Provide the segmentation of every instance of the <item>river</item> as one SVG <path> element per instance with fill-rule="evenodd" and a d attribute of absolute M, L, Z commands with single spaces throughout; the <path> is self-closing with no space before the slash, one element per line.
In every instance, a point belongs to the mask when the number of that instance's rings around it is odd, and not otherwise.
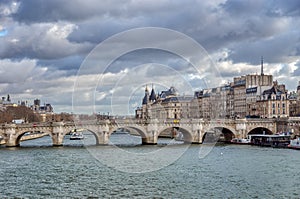
<path fill-rule="evenodd" d="M 155 171 L 143 173 L 130 173 L 117 170 L 108 166 L 94 157 L 87 148 L 91 147 L 99 151 L 105 151 L 103 146 L 93 146 L 93 137 L 89 147 L 87 142 L 69 140 L 66 136 L 63 147 L 51 147 L 51 138 L 47 136 L 39 139 L 21 142 L 21 147 L 13 148 L 0 147 L 0 198 L 125 198 L 300 198 L 300 151 L 287 149 L 264 148 L 253 146 L 230 145 L 218 144 L 203 158 L 199 158 L 199 150 L 202 145 L 191 145 L 179 159 L 167 166 Z M 120 148 L 134 152 L 153 150 L 158 150 L 165 147 L 169 140 L 161 139 L 157 146 L 142 146 L 139 138 L 121 134 L 111 138 Z M 177 142 L 173 147 L 177 149 L 185 146 Z"/>

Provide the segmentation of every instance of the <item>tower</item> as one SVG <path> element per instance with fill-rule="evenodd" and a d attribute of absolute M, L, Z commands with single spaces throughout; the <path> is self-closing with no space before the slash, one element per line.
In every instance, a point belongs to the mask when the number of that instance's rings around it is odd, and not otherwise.
<path fill-rule="evenodd" d="M 149 98 L 150 102 L 155 102 L 156 100 L 156 96 L 153 85 L 152 83 L 152 90 Z"/>
<path fill-rule="evenodd" d="M 261 56 L 261 76 L 265 75 L 264 74 L 263 69 L 263 56 Z"/>
<path fill-rule="evenodd" d="M 145 91 L 145 95 L 142 102 L 143 105 L 146 104 L 150 103 L 149 102 L 149 91 L 147 85 L 146 86 Z"/>

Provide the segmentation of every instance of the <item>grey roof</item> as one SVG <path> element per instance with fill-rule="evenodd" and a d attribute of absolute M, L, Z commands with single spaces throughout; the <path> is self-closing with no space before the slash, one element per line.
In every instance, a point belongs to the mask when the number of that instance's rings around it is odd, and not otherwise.
<path fill-rule="evenodd" d="M 152 89 L 149 100 L 151 101 L 155 101 L 156 99 L 156 95 L 153 87 Z"/>
<path fill-rule="evenodd" d="M 148 95 L 145 94 L 144 98 L 143 99 L 142 104 L 148 104 Z"/>
<path fill-rule="evenodd" d="M 149 100 L 149 92 L 147 87 L 146 85 L 145 91 L 145 95 L 142 102 L 143 106 L 145 104 L 148 104 Z"/>
<path fill-rule="evenodd" d="M 160 95 L 161 98 L 165 98 L 169 96 L 177 96 L 178 94 L 178 92 L 176 88 L 172 86 L 171 88 L 166 91 L 162 91 Z"/>
<path fill-rule="evenodd" d="M 276 98 L 280 98 L 280 95 L 283 93 L 285 93 L 277 88 L 277 87 L 274 86 L 270 89 L 268 89 L 263 92 L 263 95 L 267 95 L 269 100 L 270 98 L 271 100 L 271 95 L 274 94 L 276 95 Z"/>
<path fill-rule="evenodd" d="M 166 103 L 171 102 L 189 102 L 195 98 L 192 96 L 175 96 L 173 97 L 169 97 L 163 100 L 162 102 Z"/>

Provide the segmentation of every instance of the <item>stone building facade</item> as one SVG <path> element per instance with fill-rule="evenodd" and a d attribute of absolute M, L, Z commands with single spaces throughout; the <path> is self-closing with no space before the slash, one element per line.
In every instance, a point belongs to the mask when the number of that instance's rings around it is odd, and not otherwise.
<path fill-rule="evenodd" d="M 173 87 L 156 95 L 153 88 L 152 89 L 151 94 L 146 86 L 145 95 L 142 102 L 142 106 L 136 110 L 136 117 L 143 119 L 149 118 L 166 119 L 198 118 L 209 119 L 224 119 L 247 118 L 285 118 L 291 116 L 300 116 L 300 82 L 293 99 L 291 97 L 283 84 L 278 84 L 277 81 L 273 81 L 273 75 L 254 74 L 239 77 L 235 77 L 232 82 L 219 87 L 200 90 L 195 92 L 193 96 L 180 96 L 175 88 Z"/>
<path fill-rule="evenodd" d="M 136 109 L 136 118 L 143 119 L 149 119 L 153 118 L 158 119 L 176 119 L 191 118 L 193 113 L 192 108 L 194 109 L 192 101 L 195 98 L 192 96 L 179 96 L 179 95 L 175 87 L 171 87 L 167 90 L 162 92 L 156 96 L 153 87 L 150 94 L 147 86 L 146 85 L 145 95 L 142 101 L 142 107 Z M 194 113 L 196 112 L 198 111 L 194 111 Z"/>

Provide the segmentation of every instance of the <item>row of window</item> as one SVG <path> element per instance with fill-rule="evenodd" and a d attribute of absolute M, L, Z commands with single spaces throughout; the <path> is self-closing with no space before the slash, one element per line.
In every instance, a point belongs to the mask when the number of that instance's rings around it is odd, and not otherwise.
<path fill-rule="evenodd" d="M 275 103 L 272 103 L 272 108 L 275 109 L 275 105 L 276 107 Z M 282 103 L 282 108 L 285 108 L 285 103 Z M 278 108 L 280 108 L 280 104 L 278 102 Z"/>

